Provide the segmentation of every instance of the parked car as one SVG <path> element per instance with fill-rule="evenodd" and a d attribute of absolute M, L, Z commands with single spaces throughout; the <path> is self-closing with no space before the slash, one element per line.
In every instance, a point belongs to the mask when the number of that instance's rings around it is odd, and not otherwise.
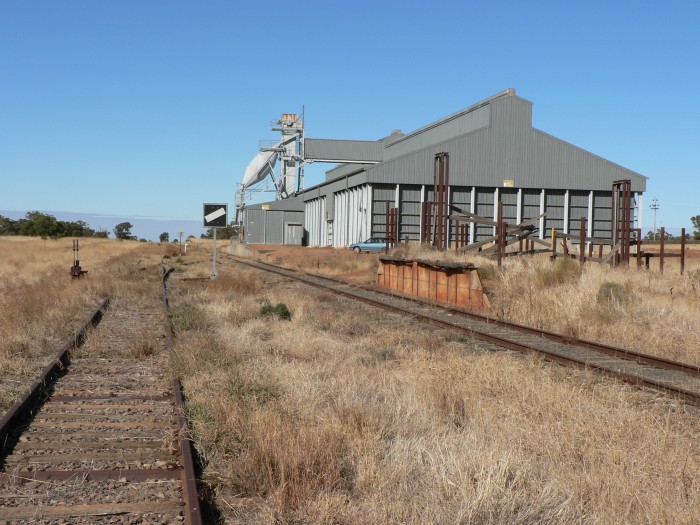
<path fill-rule="evenodd" d="M 351 244 L 349 247 L 352 250 L 357 253 L 364 252 L 380 252 L 384 250 L 386 246 L 386 239 L 377 237 L 373 237 L 368 239 L 363 242 Z"/>

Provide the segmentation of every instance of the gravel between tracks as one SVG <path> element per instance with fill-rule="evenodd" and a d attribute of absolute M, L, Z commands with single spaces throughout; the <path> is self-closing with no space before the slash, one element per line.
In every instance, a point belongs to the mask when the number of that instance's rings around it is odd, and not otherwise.
<path fill-rule="evenodd" d="M 5 475 L 0 484 L 0 524 L 91 523 L 101 524 L 182 523 L 184 519 L 181 481 L 171 472 L 180 468 L 176 445 L 178 432 L 172 385 L 166 376 L 165 335 L 162 307 L 155 292 L 152 299 L 117 297 L 112 303 L 100 325 L 89 333 L 86 344 L 73 354 L 66 374 L 57 380 L 52 389 L 52 396 L 31 419 L 11 434 L 8 444 L 12 451 L 3 458 Z M 76 471 L 76 477 L 68 481 L 41 481 L 39 473 L 50 474 L 57 471 Z M 112 479 L 97 481 L 87 478 L 84 473 L 113 470 Z M 152 471 L 152 479 L 147 472 L 137 481 L 127 481 L 126 472 Z"/>

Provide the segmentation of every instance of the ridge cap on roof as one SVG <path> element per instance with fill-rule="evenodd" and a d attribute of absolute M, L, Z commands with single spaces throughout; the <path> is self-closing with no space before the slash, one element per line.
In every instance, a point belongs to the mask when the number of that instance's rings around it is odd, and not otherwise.
<path fill-rule="evenodd" d="M 516 96 L 516 92 L 514 88 L 509 88 L 469 106 L 440 119 L 406 134 L 405 134 L 385 147 L 388 148 L 393 147 L 392 146 L 442 124 L 488 105 L 494 101 L 506 97 L 512 97 Z"/>

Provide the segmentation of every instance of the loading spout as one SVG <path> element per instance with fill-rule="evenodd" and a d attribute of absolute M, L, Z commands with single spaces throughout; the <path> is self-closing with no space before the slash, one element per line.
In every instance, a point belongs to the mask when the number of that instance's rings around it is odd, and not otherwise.
<path fill-rule="evenodd" d="M 279 144 L 267 151 L 261 151 L 253 158 L 246 168 L 242 183 L 242 190 L 244 191 L 249 187 L 263 180 L 272 173 L 277 160 L 277 153 L 275 149 L 280 147 L 281 144 Z"/>

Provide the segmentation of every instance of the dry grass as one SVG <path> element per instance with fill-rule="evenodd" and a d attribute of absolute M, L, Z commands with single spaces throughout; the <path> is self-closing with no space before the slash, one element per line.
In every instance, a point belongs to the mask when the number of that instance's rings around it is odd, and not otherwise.
<path fill-rule="evenodd" d="M 700 276 L 692 263 L 683 277 L 671 267 L 663 275 L 658 271 L 603 267 L 593 264 L 587 265 L 581 270 L 577 262 L 561 259 L 554 263 L 546 259 L 524 259 L 507 261 L 502 272 L 496 272 L 490 284 L 493 313 L 502 318 L 540 327 L 586 339 L 614 344 L 693 364 L 700 365 Z"/>
<path fill-rule="evenodd" d="M 505 320 L 514 321 L 582 338 L 630 348 L 693 364 L 700 364 L 700 257 L 687 258 L 685 275 L 679 275 L 679 259 L 667 259 L 664 274 L 659 271 L 658 260 L 652 262 L 651 271 L 637 269 L 634 260 L 629 268 L 616 268 L 590 263 L 581 268 L 576 261 L 560 258 L 554 263 L 546 256 L 507 258 L 499 270 L 494 261 L 477 254 L 457 255 L 453 252 L 442 252 L 410 242 L 396 248 L 393 254 L 413 259 L 424 259 L 474 263 L 479 269 L 479 274 L 492 304 L 490 314 Z M 269 260 L 271 255 L 275 263 L 289 267 L 329 275 L 350 276 L 358 282 L 374 282 L 377 256 L 351 253 L 347 250 L 321 249 L 314 251 L 267 247 L 255 251 L 237 247 L 253 258 Z"/>
<path fill-rule="evenodd" d="M 675 402 L 595 376 L 507 353 L 485 354 L 473 351 L 469 341 L 458 341 L 411 322 L 224 262 L 219 286 L 181 287 L 173 280 L 172 307 L 202 316 L 210 321 L 179 327 L 172 370 L 188 372 L 184 377 L 195 441 L 207 465 L 204 478 L 216 490 L 219 509 L 235 523 L 695 523 L 700 509 L 700 425 L 697 417 Z M 594 306 L 601 283 L 618 281 L 615 272 L 582 272 L 544 266 L 535 268 L 539 285 L 551 295 L 584 284 Z M 517 280 L 520 261 L 505 273 L 494 271 L 494 286 L 527 286 Z M 266 303 L 287 305 L 292 314 L 291 320 L 260 316 L 260 306 Z M 646 280 L 649 293 L 663 288 L 667 283 Z M 613 300 L 614 309 L 639 303 L 637 296 L 627 303 Z M 580 304 L 566 295 L 556 306 Z M 532 320 L 546 314 L 533 305 Z M 255 278 L 256 286 L 244 284 Z"/>
<path fill-rule="evenodd" d="M 358 254 L 346 249 L 324 248 L 305 248 L 301 250 L 294 247 L 263 245 L 249 247 L 235 242 L 226 247 L 227 252 L 236 255 L 259 261 L 278 265 L 298 271 L 338 277 L 353 281 L 371 282 L 376 275 L 378 254 Z"/>
<path fill-rule="evenodd" d="M 144 285 L 144 275 L 156 275 L 163 248 L 157 245 L 133 242 L 120 242 L 102 239 L 80 239 L 80 262 L 89 272 L 86 277 L 75 281 L 70 278 L 69 271 L 73 261 L 72 239 L 43 240 L 37 238 L 0 237 L 0 313 L 0 410 L 7 409 L 61 346 L 68 339 L 100 301 L 107 296 L 128 295 L 143 297 L 153 293 L 153 287 Z M 99 353 L 99 342 L 93 341 L 95 352 Z M 135 353 L 143 353 L 145 349 L 135 349 Z"/>

